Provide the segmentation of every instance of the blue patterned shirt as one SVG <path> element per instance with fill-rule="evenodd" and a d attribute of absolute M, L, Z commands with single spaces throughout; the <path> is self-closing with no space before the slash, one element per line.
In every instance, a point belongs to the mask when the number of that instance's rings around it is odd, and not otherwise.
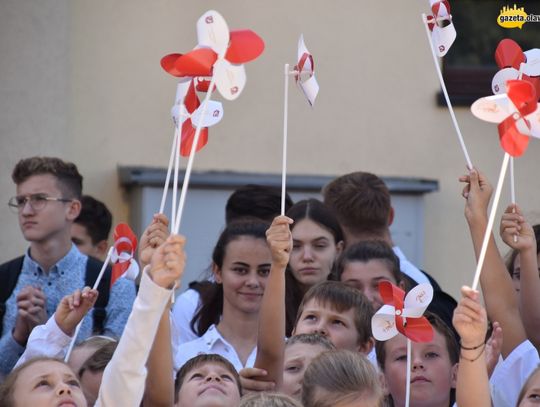
<path fill-rule="evenodd" d="M 3 329 L 0 341 L 0 374 L 8 374 L 24 351 L 24 347 L 19 344 L 13 339 L 12 332 L 15 324 L 17 313 L 16 297 L 22 288 L 29 285 L 41 288 L 46 296 L 46 310 L 48 317 L 53 315 L 59 303 L 64 296 L 72 293 L 77 289 L 84 287 L 85 283 L 86 266 L 88 257 L 80 252 L 74 244 L 68 254 L 51 267 L 48 274 L 43 271 L 42 267 L 30 257 L 29 250 L 25 255 L 20 276 L 13 292 L 6 302 L 6 310 L 3 322 Z M 115 283 L 111 289 L 106 310 L 106 318 L 104 322 L 104 335 L 119 338 L 128 319 L 136 293 L 134 283 L 128 279 L 120 278 Z M 84 319 L 77 339 L 78 343 L 92 334 L 93 317 L 93 310 L 91 310 Z"/>

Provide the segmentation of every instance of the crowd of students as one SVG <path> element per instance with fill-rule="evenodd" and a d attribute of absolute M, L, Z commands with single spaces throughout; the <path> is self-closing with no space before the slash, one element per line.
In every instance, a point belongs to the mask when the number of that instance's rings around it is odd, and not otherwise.
<path fill-rule="evenodd" d="M 20 160 L 12 174 L 18 194 L 8 202 L 18 215 L 22 233 L 31 246 L 23 257 L 0 266 L 3 328 L 0 343 L 0 367 L 4 377 L 0 389 L 0 407 L 44 406 L 202 406 L 303 406 L 307 407 L 400 406 L 406 405 L 407 339 L 400 334 L 386 341 L 375 341 L 371 331 L 371 317 L 384 304 L 377 286 L 383 280 L 407 290 L 419 283 L 431 283 L 435 294 L 426 314 L 434 330 L 434 338 L 428 343 L 413 343 L 411 352 L 410 407 L 526 406 L 540 404 L 540 381 L 538 347 L 540 343 L 540 286 L 538 245 L 540 226 L 532 227 L 515 204 L 508 207 L 500 221 L 500 236 L 511 249 L 506 265 L 492 235 L 480 280 L 484 300 L 477 291 L 463 286 L 459 303 L 443 291 L 431 276 L 413 265 L 393 242 L 389 229 L 394 217 L 387 185 L 373 173 L 356 172 L 338 177 L 322 190 L 323 200 L 309 199 L 294 203 L 288 196 L 286 216 L 280 216 L 281 191 L 269 187 L 250 185 L 235 190 L 226 204 L 226 224 L 215 245 L 208 278 L 194 283 L 172 303 L 172 296 L 186 266 L 185 237 L 169 235 L 167 216 L 157 213 L 140 238 L 138 257 L 141 270 L 138 287 L 126 278 L 92 290 L 92 257 L 105 258 L 112 217 L 103 204 L 90 197 L 82 197 L 82 179 L 74 164 L 46 156 Z M 482 246 L 492 188 L 485 176 L 475 169 L 459 179 L 464 183 L 465 213 L 477 257 Z M 62 360 L 81 320 L 84 326 L 66 363 Z"/>

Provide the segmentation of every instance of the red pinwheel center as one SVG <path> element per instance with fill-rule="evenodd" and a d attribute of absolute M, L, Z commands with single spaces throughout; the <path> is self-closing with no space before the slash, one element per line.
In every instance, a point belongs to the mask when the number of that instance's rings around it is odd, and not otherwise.
<path fill-rule="evenodd" d="M 395 313 L 396 315 L 400 316 L 402 313 L 402 311 L 400 310 L 396 310 Z"/>

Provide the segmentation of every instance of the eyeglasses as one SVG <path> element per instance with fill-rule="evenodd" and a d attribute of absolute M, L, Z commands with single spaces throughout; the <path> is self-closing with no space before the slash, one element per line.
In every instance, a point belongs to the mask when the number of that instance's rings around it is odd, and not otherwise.
<path fill-rule="evenodd" d="M 9 200 L 8 205 L 12 210 L 14 212 L 19 212 L 25 207 L 26 203 L 29 203 L 31 208 L 35 211 L 39 211 L 43 209 L 46 205 L 48 201 L 66 202 L 72 202 L 72 199 L 50 197 L 43 194 L 31 194 L 33 195 L 21 196 L 17 196 L 13 197 Z"/>

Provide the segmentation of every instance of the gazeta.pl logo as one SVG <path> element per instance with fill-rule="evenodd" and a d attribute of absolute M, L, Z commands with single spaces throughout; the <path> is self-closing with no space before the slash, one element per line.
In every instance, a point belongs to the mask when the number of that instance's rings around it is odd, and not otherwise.
<path fill-rule="evenodd" d="M 528 22 L 540 22 L 540 15 L 530 14 L 526 13 L 523 6 L 519 8 L 514 3 L 513 8 L 509 6 L 506 6 L 501 9 L 498 17 L 497 18 L 497 22 L 499 26 L 510 29 L 515 28 L 522 29 L 523 25 Z"/>

